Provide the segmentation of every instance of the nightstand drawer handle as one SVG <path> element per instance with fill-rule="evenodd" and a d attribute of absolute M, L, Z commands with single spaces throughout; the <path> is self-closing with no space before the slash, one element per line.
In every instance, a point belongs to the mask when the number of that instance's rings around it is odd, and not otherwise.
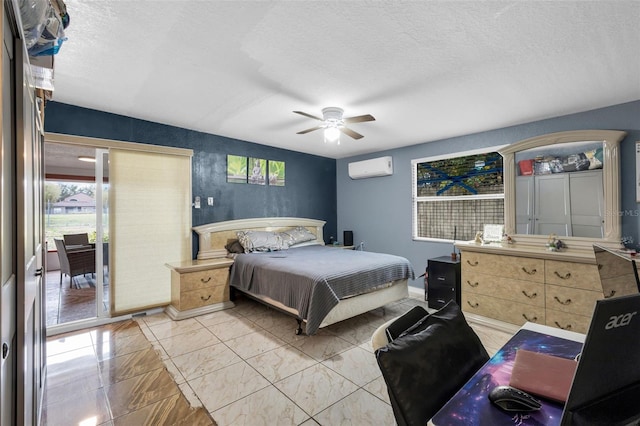
<path fill-rule="evenodd" d="M 561 279 L 566 280 L 571 278 L 571 273 L 569 272 L 567 273 L 563 276 L 559 273 L 556 271 L 554 271 L 554 274 Z"/>
<path fill-rule="evenodd" d="M 556 326 L 557 327 L 564 330 L 571 330 L 573 325 L 569 324 L 565 326 L 560 325 L 557 321 L 554 322 Z"/>
<path fill-rule="evenodd" d="M 471 266 L 473 267 L 478 266 L 479 262 L 478 264 L 478 261 L 474 261 L 473 263 L 468 260 L 467 259 L 467 263 Z"/>
<path fill-rule="evenodd" d="M 566 299 L 564 302 L 560 300 L 557 296 L 554 296 L 554 299 L 559 303 L 563 305 L 568 305 L 572 303 L 572 300 L 570 299 Z"/>
<path fill-rule="evenodd" d="M 478 287 L 479 283 L 477 282 L 472 283 L 468 280 L 467 279 L 467 284 L 473 288 L 474 288 Z"/>
<path fill-rule="evenodd" d="M 530 319 L 527 315 L 523 313 L 522 315 L 526 321 L 532 322 L 536 322 L 537 321 L 537 317 L 535 316 Z"/>
<path fill-rule="evenodd" d="M 524 295 L 528 298 L 531 299 L 535 299 L 537 297 L 537 293 L 528 294 L 527 292 L 523 290 L 522 293 Z"/>
<path fill-rule="evenodd" d="M 206 298 L 203 296 L 200 297 L 202 301 L 208 301 L 211 297 L 211 295 L 208 295 Z"/>
<path fill-rule="evenodd" d="M 609 294 L 604 296 L 605 299 L 613 297 L 616 293 L 616 290 L 611 290 L 611 292 Z"/>
<path fill-rule="evenodd" d="M 205 279 L 203 278 L 202 277 L 200 281 L 203 283 L 207 283 L 211 280 L 211 276 L 210 276 Z"/>
<path fill-rule="evenodd" d="M 532 269 L 531 271 L 528 270 L 524 267 L 522 267 L 522 271 L 529 275 L 534 275 L 538 272 L 537 271 L 536 269 Z"/>
<path fill-rule="evenodd" d="M 479 304 L 476 302 L 472 304 L 471 302 L 467 301 L 468 305 L 473 308 L 475 308 L 479 307 Z"/>

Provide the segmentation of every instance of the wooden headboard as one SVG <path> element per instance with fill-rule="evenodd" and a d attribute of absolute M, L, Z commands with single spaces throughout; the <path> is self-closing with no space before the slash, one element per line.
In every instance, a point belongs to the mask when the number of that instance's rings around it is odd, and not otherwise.
<path fill-rule="evenodd" d="M 318 243 L 324 244 L 323 235 L 323 228 L 326 222 L 321 220 L 304 218 L 286 217 L 276 217 L 274 218 L 254 218 L 234 220 L 212 223 L 198 226 L 191 228 L 199 235 L 199 248 L 197 259 L 205 259 L 222 258 L 227 255 L 227 251 L 224 246 L 231 240 L 237 239 L 236 231 L 252 230 L 269 231 L 279 232 L 301 226 L 306 228 L 315 235 Z"/>

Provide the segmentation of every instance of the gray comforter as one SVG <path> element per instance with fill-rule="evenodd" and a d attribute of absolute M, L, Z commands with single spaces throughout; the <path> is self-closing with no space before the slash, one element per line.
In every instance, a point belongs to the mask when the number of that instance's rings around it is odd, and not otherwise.
<path fill-rule="evenodd" d="M 315 245 L 288 249 L 283 251 L 242 254 L 237 256 L 231 269 L 230 285 L 241 290 L 254 294 L 267 296 L 289 307 L 297 309 L 301 318 L 307 320 L 306 331 L 308 335 L 314 334 L 325 317 L 334 306 L 338 304 L 340 299 L 368 292 L 385 283 L 396 280 L 414 278 L 414 271 L 408 260 L 399 256 L 361 251 L 345 250 Z"/>

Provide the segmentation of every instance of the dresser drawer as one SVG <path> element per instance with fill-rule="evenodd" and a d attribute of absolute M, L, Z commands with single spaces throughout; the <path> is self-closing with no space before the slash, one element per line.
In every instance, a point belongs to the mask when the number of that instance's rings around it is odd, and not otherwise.
<path fill-rule="evenodd" d="M 580 263 L 546 260 L 545 263 L 545 279 L 546 283 L 551 284 L 596 291 L 602 291 L 599 274 L 597 269 L 597 265 Z"/>
<path fill-rule="evenodd" d="M 194 290 L 226 285 L 228 278 L 229 272 L 228 268 L 220 268 L 216 269 L 212 269 L 203 271 L 184 273 L 180 275 L 180 289 L 181 293 Z"/>
<path fill-rule="evenodd" d="M 463 279 L 466 275 L 476 273 L 481 273 L 489 275 L 499 276 L 529 281 L 544 282 L 544 260 L 531 258 L 498 255 L 472 252 L 464 252 L 461 260 Z"/>
<path fill-rule="evenodd" d="M 500 299 L 484 295 L 466 292 L 462 293 L 462 307 L 463 311 L 496 319 L 518 325 L 522 325 L 528 321 L 543 324 L 545 323 L 545 310 L 544 306 L 534 306 Z"/>
<path fill-rule="evenodd" d="M 591 317 L 596 301 L 603 298 L 602 293 L 594 291 L 572 288 L 554 285 L 546 285 L 546 308 L 569 313 Z"/>
<path fill-rule="evenodd" d="M 590 325 L 591 317 L 587 316 L 579 315 L 567 312 L 558 311 L 553 309 L 546 309 L 546 325 L 580 333 L 586 334 Z"/>
<path fill-rule="evenodd" d="M 544 288 L 544 284 L 530 281 L 526 281 L 477 273 L 464 278 L 462 284 L 463 292 L 476 293 L 526 304 L 544 307 L 545 303 Z"/>
<path fill-rule="evenodd" d="M 229 291 L 227 286 L 216 286 L 214 287 L 182 292 L 179 303 L 179 310 L 186 310 L 223 302 L 229 300 Z"/>

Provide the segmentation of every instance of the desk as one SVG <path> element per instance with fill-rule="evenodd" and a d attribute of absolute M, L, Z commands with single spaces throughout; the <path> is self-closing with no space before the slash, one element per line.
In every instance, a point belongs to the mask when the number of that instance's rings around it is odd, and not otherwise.
<path fill-rule="evenodd" d="M 527 322 L 452 398 L 433 418 L 428 424 L 435 426 L 510 425 L 559 425 L 564 405 L 541 399 L 542 407 L 538 412 L 518 414 L 504 412 L 492 404 L 488 399 L 488 394 L 493 387 L 500 385 L 508 385 L 517 349 L 525 349 L 573 359 L 581 351 L 585 336 L 581 334 L 542 325 Z"/>

